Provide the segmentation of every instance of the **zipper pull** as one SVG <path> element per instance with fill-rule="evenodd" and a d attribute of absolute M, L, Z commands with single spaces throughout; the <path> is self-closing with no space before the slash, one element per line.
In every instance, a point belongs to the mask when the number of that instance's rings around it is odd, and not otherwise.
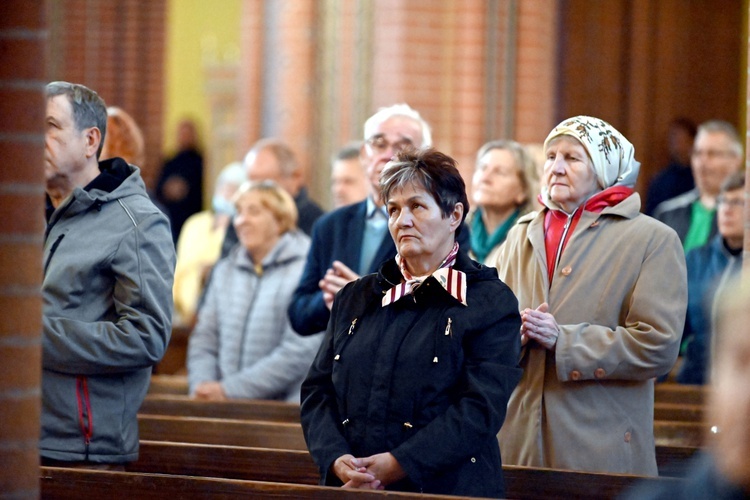
<path fill-rule="evenodd" d="M 449 334 L 452 338 L 452 330 L 451 323 L 452 325 L 452 320 L 449 316 L 446 327 L 444 335 L 448 336 Z"/>
<path fill-rule="evenodd" d="M 352 335 L 356 324 L 357 322 L 357 318 L 353 318 L 355 319 L 353 320 L 348 331 L 348 335 Z"/>

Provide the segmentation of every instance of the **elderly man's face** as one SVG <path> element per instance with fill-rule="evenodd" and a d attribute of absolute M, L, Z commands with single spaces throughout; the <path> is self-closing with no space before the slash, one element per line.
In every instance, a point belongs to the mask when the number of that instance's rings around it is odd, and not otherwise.
<path fill-rule="evenodd" d="M 721 132 L 700 132 L 696 138 L 691 159 L 691 164 L 696 186 L 702 194 L 714 196 L 718 195 L 721 185 L 727 176 L 737 171 L 741 167 L 742 158 L 736 154 L 731 141 L 727 135 Z"/>
<path fill-rule="evenodd" d="M 407 147 L 421 147 L 423 139 L 421 125 L 416 120 L 403 116 L 393 116 L 379 125 L 373 135 L 367 139 L 361 150 L 360 160 L 365 168 L 366 174 L 369 181 L 371 192 L 376 202 L 379 202 L 379 185 L 380 175 L 387 162 L 399 151 Z"/>
<path fill-rule="evenodd" d="M 70 182 L 70 178 L 85 169 L 88 152 L 87 129 L 80 131 L 76 128 L 73 117 L 72 106 L 66 95 L 59 95 L 47 99 L 45 127 L 45 151 L 44 162 L 45 176 L 48 187 L 56 185 L 66 185 Z"/>

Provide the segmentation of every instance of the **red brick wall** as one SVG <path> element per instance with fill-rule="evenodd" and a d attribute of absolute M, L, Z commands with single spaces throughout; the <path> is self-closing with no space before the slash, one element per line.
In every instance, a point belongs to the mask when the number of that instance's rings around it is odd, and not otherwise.
<path fill-rule="evenodd" d="M 42 305 L 39 290 L 42 275 L 43 195 L 43 141 L 44 106 L 43 91 L 46 78 L 43 64 L 46 45 L 44 7 L 43 1 L 19 0 L 5 0 L 0 18 L 0 213 L 4 214 L 0 221 L 0 311 L 4 311 L 0 318 L 0 465 L 0 493 L 11 498 L 37 498 L 39 493 L 38 457 L 39 419 L 40 410 L 39 393 L 41 362 L 40 338 Z"/>
<path fill-rule="evenodd" d="M 51 29 L 50 42 L 49 79 L 64 80 L 83 84 L 97 91 L 108 104 L 121 107 L 133 117 L 142 130 L 145 142 L 146 162 L 141 166 L 144 179 L 149 187 L 153 187 L 161 165 L 164 59 L 166 11 L 166 0 L 110 0 L 103 2 L 84 0 L 58 0 L 47 3 Z"/>
<path fill-rule="evenodd" d="M 556 9 L 546 0 L 520 1 L 514 15 L 519 27 L 516 33 L 507 31 L 510 12 L 507 3 L 482 0 L 427 2 L 416 0 L 380 0 L 375 3 L 362 0 L 317 2 L 294 0 L 270 4 L 254 0 L 245 3 L 242 24 L 242 56 L 240 108 L 242 153 L 261 136 L 276 135 L 290 142 L 310 173 L 313 196 L 324 203 L 328 200 L 328 158 L 336 149 L 351 139 L 360 139 L 364 120 L 379 107 L 405 101 L 420 112 L 432 126 L 435 146 L 457 158 L 467 181 L 472 172 L 476 149 L 487 140 L 503 137 L 538 143 L 553 125 Z M 488 78 L 488 68 L 493 68 L 493 78 Z"/>

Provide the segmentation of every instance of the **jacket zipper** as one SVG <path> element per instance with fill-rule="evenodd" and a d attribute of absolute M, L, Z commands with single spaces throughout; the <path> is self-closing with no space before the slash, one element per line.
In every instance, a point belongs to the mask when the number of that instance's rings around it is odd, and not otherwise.
<path fill-rule="evenodd" d="M 564 230 L 557 249 L 553 271 L 557 269 L 559 264 L 564 243 L 567 237 L 568 232 L 571 225 L 571 222 L 577 210 L 571 214 L 567 216 L 568 220 L 564 226 Z"/>
<path fill-rule="evenodd" d="M 89 447 L 91 438 L 93 434 L 93 420 L 88 389 L 87 378 L 83 376 L 77 376 L 76 381 L 76 391 L 78 411 L 79 423 L 84 440 L 85 448 L 85 460 L 89 461 Z"/>
<path fill-rule="evenodd" d="M 64 233 L 59 235 L 51 247 L 49 254 L 46 261 L 44 265 L 44 275 L 46 275 L 47 270 L 51 260 L 58 247 L 65 235 Z"/>

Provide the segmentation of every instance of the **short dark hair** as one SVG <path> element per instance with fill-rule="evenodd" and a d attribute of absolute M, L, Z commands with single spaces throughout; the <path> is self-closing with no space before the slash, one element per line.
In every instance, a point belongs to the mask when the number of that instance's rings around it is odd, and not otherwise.
<path fill-rule="evenodd" d="M 105 102 L 96 92 L 83 85 L 60 81 L 48 83 L 46 89 L 46 97 L 47 99 L 60 95 L 65 95 L 68 99 L 72 107 L 74 124 L 78 131 L 93 127 L 98 128 L 101 134 L 100 142 L 96 157 L 99 159 L 104 143 L 107 125 L 107 111 Z"/>
<path fill-rule="evenodd" d="M 734 191 L 745 187 L 745 170 L 741 170 L 729 175 L 724 181 L 721 185 L 720 192 L 724 193 L 728 191 Z"/>
<path fill-rule="evenodd" d="M 381 198 L 386 204 L 391 192 L 406 185 L 415 185 L 420 186 L 430 193 L 440 208 L 443 218 L 448 218 L 453 211 L 456 204 L 461 203 L 464 209 L 461 224 L 469 212 L 469 204 L 464 181 L 458 170 L 456 161 L 449 156 L 434 149 L 418 149 L 408 148 L 397 153 L 392 161 L 387 164 L 382 173 L 380 180 Z M 460 233 L 461 226 L 459 224 L 455 234 L 457 238 Z"/>
<path fill-rule="evenodd" d="M 352 141 L 345 145 L 335 153 L 332 157 L 332 163 L 336 161 L 340 161 L 358 159 L 360 155 L 361 147 L 363 143 L 362 141 Z"/>

